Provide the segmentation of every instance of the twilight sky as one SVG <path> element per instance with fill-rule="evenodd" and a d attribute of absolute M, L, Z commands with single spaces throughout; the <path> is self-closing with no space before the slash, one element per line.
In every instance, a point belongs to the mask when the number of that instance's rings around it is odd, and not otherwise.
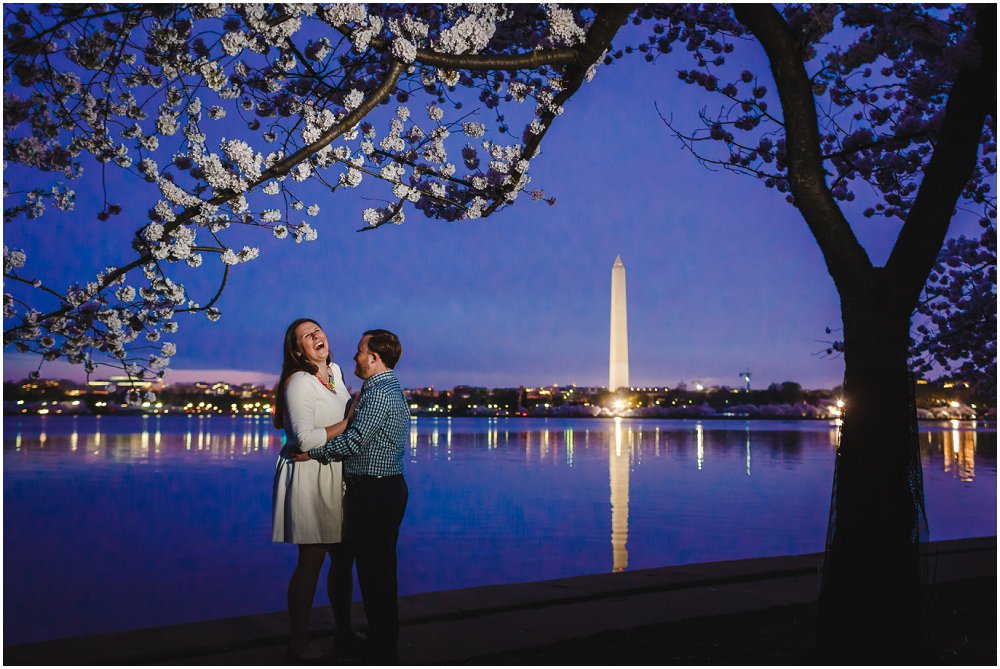
<path fill-rule="evenodd" d="M 298 245 L 258 229 L 238 232 L 228 239 L 261 247 L 260 259 L 235 267 L 219 305 L 224 316 L 215 324 L 200 316 L 179 319 L 180 332 L 163 338 L 179 346 L 166 380 L 274 381 L 279 370 L 282 333 L 289 322 L 301 315 L 317 319 L 329 334 L 333 352 L 351 383 L 353 349 L 362 330 L 381 326 L 399 334 L 404 352 L 396 371 L 404 387 L 471 385 L 494 387 L 549 384 L 606 385 L 608 373 L 611 265 L 620 254 L 627 269 L 630 366 L 632 385 L 739 384 L 738 372 L 750 368 L 755 388 L 791 379 L 808 388 L 831 387 L 842 381 L 843 360 L 820 358 L 826 327 L 840 328 L 839 302 L 817 245 L 796 210 L 778 193 L 747 177 L 703 168 L 670 134 L 654 108 L 693 129 L 698 109 L 719 103 L 675 78 L 683 59 L 665 59 L 653 67 L 635 56 L 604 68 L 569 101 L 532 164 L 532 184 L 558 200 L 554 207 L 522 197 L 515 206 L 484 220 L 451 223 L 427 220 L 410 210 L 405 224 L 357 234 L 363 208 L 374 205 L 359 192 L 317 193 L 321 214 L 309 222 L 320 231 L 318 241 Z M 102 268 L 131 258 L 128 241 L 159 193 L 136 177 L 113 175 L 108 184 L 135 195 L 115 198 L 125 206 L 125 214 L 98 223 L 86 189 L 100 187 L 92 170 L 90 182 L 71 184 L 78 192 L 77 210 L 68 215 L 50 208 L 45 219 L 4 226 L 4 244 L 26 250 L 29 268 L 43 266 L 55 285 L 91 279 Z M 861 219 L 861 204 L 846 211 L 874 262 L 883 263 L 900 226 L 892 222 Z M 193 299 L 205 304 L 214 292 L 222 265 L 209 253 L 204 267 L 185 282 Z M 38 363 L 4 349 L 4 379 L 20 379 Z M 82 367 L 46 362 L 43 377 L 83 379 Z M 757 46 L 741 47 L 740 67 L 763 61 Z M 754 68 L 774 88 L 763 67 Z"/>

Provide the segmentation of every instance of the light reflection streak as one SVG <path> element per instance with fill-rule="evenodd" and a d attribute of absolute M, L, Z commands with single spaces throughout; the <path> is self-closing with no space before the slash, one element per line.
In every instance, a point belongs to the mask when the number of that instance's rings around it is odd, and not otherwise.
<path fill-rule="evenodd" d="M 566 445 L 566 462 L 569 467 L 573 467 L 574 445 L 574 437 L 572 429 L 567 429 L 564 434 L 564 438 Z"/>
<path fill-rule="evenodd" d="M 696 426 L 697 463 L 697 469 L 701 472 L 704 460 L 704 436 L 702 424 L 699 422 Z"/>
<path fill-rule="evenodd" d="M 748 424 L 745 428 L 746 446 L 746 470 L 747 476 L 751 476 L 751 437 L 750 428 Z"/>
<path fill-rule="evenodd" d="M 977 443 L 977 435 L 975 431 L 963 431 L 959 429 L 959 421 L 951 420 L 950 444 L 946 442 L 943 448 L 944 472 L 954 471 L 960 481 L 971 483 L 975 478 L 975 458 Z"/>

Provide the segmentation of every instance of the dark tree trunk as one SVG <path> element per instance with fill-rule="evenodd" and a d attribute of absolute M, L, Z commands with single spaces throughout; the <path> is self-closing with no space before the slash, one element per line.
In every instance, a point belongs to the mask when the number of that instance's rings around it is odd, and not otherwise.
<path fill-rule="evenodd" d="M 898 663 L 905 660 L 906 651 L 916 649 L 921 627 L 919 544 L 928 534 L 923 505 L 923 489 L 917 437 L 913 381 L 907 366 L 910 310 L 898 306 L 904 301 L 884 286 L 859 297 L 843 298 L 842 306 L 845 340 L 845 416 L 836 461 L 833 495 L 820 602 L 820 649 L 828 659 L 850 663 Z"/>
<path fill-rule="evenodd" d="M 884 269 L 873 266 L 828 187 L 812 82 L 803 59 L 803 43 L 774 6 L 744 2 L 733 6 L 737 19 L 749 29 L 765 48 L 781 101 L 788 154 L 788 179 L 796 206 L 815 237 L 841 297 L 844 336 L 846 413 L 837 458 L 820 604 L 820 644 L 827 657 L 854 663 L 898 663 L 908 661 L 907 652 L 915 650 L 920 633 L 919 542 L 927 537 L 912 380 L 907 367 L 910 316 L 945 239 L 951 217 L 976 162 L 987 112 L 995 114 L 996 58 L 996 9 L 984 4 L 978 10 L 975 33 L 984 57 L 958 71 L 949 93 L 941 126 L 914 202 Z"/>

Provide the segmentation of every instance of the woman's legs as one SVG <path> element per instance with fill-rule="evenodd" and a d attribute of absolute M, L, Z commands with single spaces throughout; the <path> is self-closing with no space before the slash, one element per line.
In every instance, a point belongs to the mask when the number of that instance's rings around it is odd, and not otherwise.
<path fill-rule="evenodd" d="M 331 562 L 327 580 L 327 590 L 333 611 L 336 628 L 336 634 L 338 638 L 353 637 L 351 618 L 353 591 L 353 577 L 352 570 L 354 562 L 353 550 L 349 542 L 345 540 L 329 547 Z"/>
<path fill-rule="evenodd" d="M 321 656 L 320 652 L 312 647 L 309 640 L 308 625 L 319 575 L 327 553 L 327 546 L 320 544 L 307 545 L 298 544 L 298 561 L 289 582 L 287 595 L 291 632 L 290 650 L 302 658 L 310 659 Z"/>

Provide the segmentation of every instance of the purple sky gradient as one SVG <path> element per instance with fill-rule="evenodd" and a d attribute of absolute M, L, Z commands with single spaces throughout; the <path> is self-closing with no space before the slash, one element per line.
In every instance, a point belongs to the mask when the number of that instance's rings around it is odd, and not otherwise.
<path fill-rule="evenodd" d="M 405 387 L 471 385 L 491 387 L 552 384 L 602 385 L 607 384 L 611 265 L 620 253 L 627 270 L 630 367 L 633 386 L 691 384 L 740 386 L 739 371 L 752 370 L 754 388 L 791 379 L 808 388 L 833 387 L 842 381 L 843 361 L 820 358 L 826 327 L 840 328 L 839 301 L 817 245 L 797 211 L 778 193 L 747 177 L 703 168 L 665 128 L 653 103 L 683 127 L 694 128 L 698 109 L 719 103 L 674 76 L 682 60 L 663 60 L 654 67 L 634 57 L 605 68 L 572 99 L 542 144 L 543 154 L 532 163 L 532 184 L 558 200 L 554 207 L 522 197 L 515 206 L 485 220 L 450 223 L 426 220 L 409 210 L 406 223 L 358 234 L 363 208 L 375 205 L 360 192 L 316 193 L 318 241 L 297 245 L 257 229 L 236 232 L 228 242 L 261 246 L 260 259 L 235 268 L 219 305 L 224 316 L 215 324 L 200 316 L 179 319 L 181 332 L 164 338 L 179 345 L 168 380 L 273 380 L 279 368 L 281 338 L 288 323 L 301 315 L 317 319 L 329 334 L 334 355 L 350 377 L 354 347 L 362 330 L 381 326 L 399 334 L 405 351 L 396 371 Z M 155 189 L 130 176 L 111 175 L 108 188 L 135 194 L 131 200 L 118 197 L 126 213 L 100 224 L 87 184 L 73 183 L 80 198 L 75 212 L 4 226 L 4 244 L 27 251 L 27 272 L 40 265 L 60 278 L 54 285 L 90 279 L 104 266 L 130 259 L 129 240 L 158 196 Z M 875 263 L 883 263 L 900 228 L 896 223 L 861 218 L 862 202 L 845 210 Z M 205 266 L 185 282 L 193 299 L 205 303 L 213 293 L 222 263 L 207 255 Z M 4 379 L 20 379 L 38 363 L 4 350 Z M 82 368 L 46 363 L 43 377 L 83 378 Z M 764 60 L 754 45 L 742 48 L 740 68 Z M 952 235 L 975 228 L 971 221 L 952 224 Z M 89 188 L 101 187 L 93 170 Z M 773 87 L 762 66 L 753 67 Z"/>

